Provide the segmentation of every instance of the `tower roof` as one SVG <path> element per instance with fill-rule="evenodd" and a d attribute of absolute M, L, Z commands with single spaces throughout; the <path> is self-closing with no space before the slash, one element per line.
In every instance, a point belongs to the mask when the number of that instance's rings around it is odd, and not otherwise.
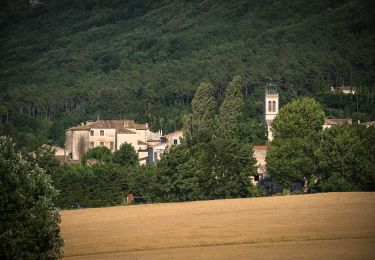
<path fill-rule="evenodd" d="M 268 94 L 278 94 L 277 92 L 277 88 L 275 84 L 273 84 L 270 80 L 270 82 L 266 84 L 265 89 L 265 93 Z"/>

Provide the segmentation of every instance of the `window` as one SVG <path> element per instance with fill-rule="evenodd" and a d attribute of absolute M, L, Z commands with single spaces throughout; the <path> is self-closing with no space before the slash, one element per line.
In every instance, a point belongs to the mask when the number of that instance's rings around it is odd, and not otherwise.
<path fill-rule="evenodd" d="M 104 142 L 100 142 L 100 146 L 104 146 Z"/>
<path fill-rule="evenodd" d="M 94 130 L 90 130 L 90 136 L 94 136 Z"/>
<path fill-rule="evenodd" d="M 273 101 L 273 112 L 276 112 L 276 103 L 277 102 Z"/>
<path fill-rule="evenodd" d="M 114 150 L 114 142 L 110 142 L 110 150 Z"/>
<path fill-rule="evenodd" d="M 178 141 L 177 139 L 174 139 L 173 142 L 174 145 L 177 145 Z"/>
<path fill-rule="evenodd" d="M 271 105 L 271 101 L 269 101 L 268 104 L 268 111 L 271 112 L 272 110 L 270 109 L 272 109 Z"/>
<path fill-rule="evenodd" d="M 100 130 L 100 136 L 104 136 L 104 130 Z"/>
<path fill-rule="evenodd" d="M 90 148 L 93 148 L 94 146 L 94 142 L 90 142 Z"/>

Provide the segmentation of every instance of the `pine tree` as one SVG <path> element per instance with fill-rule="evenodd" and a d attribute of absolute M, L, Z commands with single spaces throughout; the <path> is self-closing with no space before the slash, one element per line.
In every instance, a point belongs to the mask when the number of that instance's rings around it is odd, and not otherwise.
<path fill-rule="evenodd" d="M 228 86 L 225 93 L 225 97 L 220 107 L 219 113 L 219 117 L 218 136 L 228 139 L 239 139 L 241 136 L 241 124 L 243 120 L 243 106 L 244 108 L 243 95 L 241 89 L 241 76 L 235 76 Z"/>
<path fill-rule="evenodd" d="M 214 94 L 215 89 L 212 83 L 202 82 L 196 92 L 193 100 L 192 101 L 192 114 L 189 115 L 189 117 L 185 118 L 184 126 L 185 134 L 187 140 L 189 144 L 196 144 L 200 142 L 206 142 L 210 140 L 214 132 L 215 122 L 216 106 L 216 102 Z"/>

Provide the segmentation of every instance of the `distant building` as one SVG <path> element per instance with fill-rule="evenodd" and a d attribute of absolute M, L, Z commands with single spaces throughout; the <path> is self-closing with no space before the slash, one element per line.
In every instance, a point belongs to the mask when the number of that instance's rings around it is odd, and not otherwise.
<path fill-rule="evenodd" d="M 352 125 L 352 119 L 348 118 L 346 119 L 331 119 L 325 118 L 323 126 L 323 130 L 329 128 L 330 128 L 335 125 L 343 125 L 347 124 L 348 125 Z"/>
<path fill-rule="evenodd" d="M 98 120 L 94 122 L 87 122 L 78 126 L 70 128 L 66 130 L 66 141 L 65 145 L 66 153 L 70 159 L 76 161 L 80 160 L 87 150 L 93 148 L 101 146 L 105 146 L 113 152 L 119 149 L 122 144 L 127 143 L 131 144 L 138 154 L 140 163 L 145 164 L 148 157 L 148 146 L 151 144 L 160 143 L 160 136 L 156 133 L 151 132 L 147 123 L 143 124 L 138 124 L 131 120 Z"/>
<path fill-rule="evenodd" d="M 265 90 L 265 107 L 264 109 L 265 123 L 267 130 L 268 141 L 272 141 L 273 138 L 271 129 L 272 127 L 272 123 L 279 111 L 279 94 L 278 94 L 276 86 L 270 82 L 266 85 Z"/>
<path fill-rule="evenodd" d="M 162 154 L 163 154 L 168 151 L 168 149 L 174 145 L 179 145 L 181 142 L 181 138 L 183 138 L 183 132 L 181 131 L 177 131 L 175 132 L 161 136 L 160 141 L 161 139 L 161 142 L 153 145 L 149 145 L 148 152 L 148 163 L 155 163 L 161 159 Z"/>
<path fill-rule="evenodd" d="M 332 92 L 340 92 L 344 94 L 352 94 L 352 95 L 356 94 L 357 91 L 357 87 L 353 86 L 346 86 L 336 87 L 336 88 L 332 86 L 331 89 Z"/>
<path fill-rule="evenodd" d="M 367 121 L 369 122 L 360 123 L 360 125 L 367 127 L 374 126 L 375 126 L 375 121 Z"/>
<path fill-rule="evenodd" d="M 255 185 L 262 181 L 267 177 L 266 164 L 266 155 L 269 148 L 269 146 L 262 145 L 260 146 L 256 146 L 254 144 L 253 148 L 253 151 L 254 157 L 256 160 L 257 175 L 253 177 L 252 176 L 252 181 Z"/>

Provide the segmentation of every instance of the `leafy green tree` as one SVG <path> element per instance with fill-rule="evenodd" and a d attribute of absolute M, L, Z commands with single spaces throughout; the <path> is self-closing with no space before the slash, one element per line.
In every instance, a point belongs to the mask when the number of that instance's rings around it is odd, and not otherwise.
<path fill-rule="evenodd" d="M 367 190 L 375 190 L 375 171 L 373 149 L 370 144 L 374 142 L 375 137 L 368 135 L 368 131 L 374 133 L 373 129 L 363 129 L 357 126 L 343 125 L 330 128 L 323 131 L 321 142 L 317 153 L 319 160 L 320 186 L 323 191 L 344 191 Z"/>
<path fill-rule="evenodd" d="M 131 166 L 131 167 L 139 165 L 138 155 L 134 148 L 131 144 L 125 143 L 120 146 L 119 150 L 115 151 L 113 155 L 113 160 L 114 162 L 119 164 L 122 166 Z"/>
<path fill-rule="evenodd" d="M 164 201 L 180 201 L 193 200 L 199 198 L 199 188 L 195 178 L 193 169 L 194 167 L 190 151 L 185 143 L 177 146 L 173 146 L 169 151 L 169 152 L 162 157 L 158 164 L 158 172 L 154 188 L 155 196 L 155 200 Z"/>
<path fill-rule="evenodd" d="M 243 114 L 244 104 L 242 91 L 241 86 L 241 76 L 235 76 L 228 86 L 225 92 L 225 97 L 220 107 L 219 114 L 218 136 L 231 139 L 235 138 L 239 139 L 241 136 L 241 125 L 243 121 Z"/>
<path fill-rule="evenodd" d="M 215 90 L 212 83 L 202 82 L 196 92 L 192 101 L 192 114 L 187 118 L 185 118 L 184 128 L 184 132 L 187 140 L 189 144 L 195 144 L 201 142 L 209 141 L 212 136 L 214 132 L 215 122 L 216 109 Z"/>
<path fill-rule="evenodd" d="M 35 162 L 40 167 L 48 174 L 50 174 L 54 172 L 59 170 L 59 162 L 55 157 L 55 152 L 52 147 L 48 146 L 42 146 L 35 150 L 35 153 L 31 156 L 31 160 Z"/>
<path fill-rule="evenodd" d="M 99 146 L 88 150 L 82 158 L 82 163 L 85 164 L 88 159 L 94 159 L 103 162 L 110 162 L 112 159 L 112 154 L 110 150 L 107 147 L 103 146 Z"/>
<path fill-rule="evenodd" d="M 0 257 L 3 259 L 56 259 L 62 256 L 60 249 L 63 243 L 59 229 L 60 218 L 59 214 L 52 202 L 58 192 L 53 188 L 50 178 L 41 168 L 25 160 L 21 154 L 16 151 L 11 139 L 4 137 L 0 137 L 0 227 L 1 231 L 0 236 Z"/>
<path fill-rule="evenodd" d="M 278 114 L 274 120 L 273 119 L 272 128 L 273 136 L 275 141 L 301 137 L 302 138 L 312 135 L 318 137 L 316 134 L 322 130 L 322 126 L 324 122 L 325 115 L 323 110 L 320 104 L 315 100 L 311 98 L 306 97 L 302 98 L 296 99 L 286 105 L 285 107 L 281 108 Z"/>
<path fill-rule="evenodd" d="M 252 146 L 248 144 L 244 144 L 240 141 L 236 139 L 232 139 L 214 138 L 212 141 L 213 150 L 211 151 L 214 155 L 213 161 L 207 163 L 212 163 L 212 170 L 218 183 L 216 192 L 219 198 L 245 197 L 249 196 L 250 182 L 250 176 L 252 176 L 256 173 L 255 164 L 256 162 L 253 156 Z"/>
<path fill-rule="evenodd" d="M 271 146 L 266 158 L 268 171 L 275 180 L 281 184 L 283 184 L 285 189 L 288 189 L 293 181 L 300 180 L 305 177 L 311 182 L 316 176 L 318 162 L 314 152 L 319 146 L 320 135 L 324 119 L 324 113 L 318 102 L 310 98 L 301 98 L 292 101 L 282 108 L 281 108 L 272 125 L 274 136 Z"/>
<path fill-rule="evenodd" d="M 146 197 L 148 201 L 152 201 L 155 197 L 153 193 L 153 188 L 156 186 L 157 168 L 155 165 L 143 165 L 139 167 L 127 168 L 126 182 L 127 186 L 126 190 L 130 193 L 134 194 L 138 196 L 142 196 Z"/>

